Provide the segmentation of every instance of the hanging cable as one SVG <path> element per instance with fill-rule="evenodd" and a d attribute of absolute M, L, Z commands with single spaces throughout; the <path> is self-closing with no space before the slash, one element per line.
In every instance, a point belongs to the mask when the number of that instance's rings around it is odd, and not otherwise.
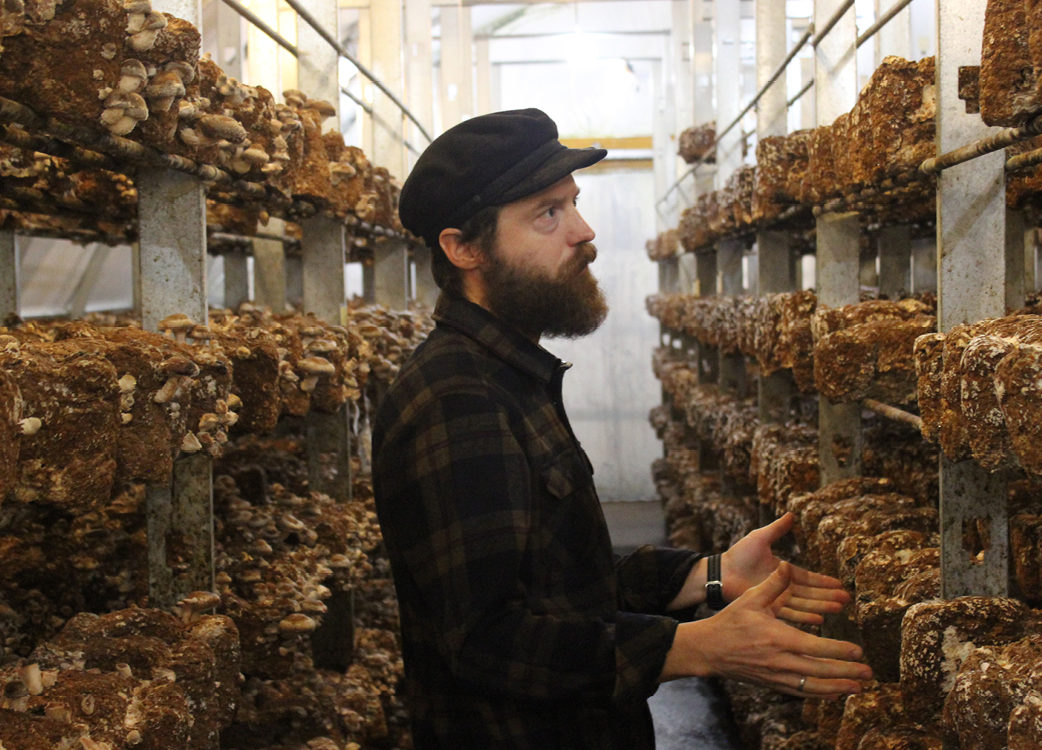
<path fill-rule="evenodd" d="M 281 46 L 288 51 L 295 57 L 300 57 L 296 47 L 268 25 L 259 17 L 236 0 L 223 0 L 223 2 L 233 9 L 240 15 Z"/>
<path fill-rule="evenodd" d="M 299 52 L 298 48 L 265 23 L 265 22 L 236 0 L 222 0 L 226 4 L 295 57 L 299 58 Z M 341 87 L 341 92 L 363 109 L 370 117 L 374 116 L 373 108 L 350 92 L 345 87 Z M 396 131 L 392 131 L 413 154 L 419 153 L 415 147 Z M 425 137 L 431 141 L 430 137 L 420 124 L 416 123 Z M 355 62 L 338 48 L 338 53 L 342 54 L 353 63 Z M 360 71 L 368 75 L 361 66 L 358 66 Z M 403 106 L 395 100 L 399 107 Z"/>
<path fill-rule="evenodd" d="M 787 107 L 790 107 L 812 88 L 815 82 L 812 77 L 801 89 L 788 100 Z"/>
<path fill-rule="evenodd" d="M 367 103 L 348 90 L 346 87 L 341 87 L 341 93 L 346 96 L 377 122 L 392 130 L 384 121 L 375 114 L 372 106 Z M 414 154 L 418 156 L 420 153 L 410 142 L 396 132 L 394 134 L 400 139 L 405 147 Z"/>
<path fill-rule="evenodd" d="M 421 133 L 429 142 L 433 140 L 422 124 L 400 100 L 395 94 L 391 91 L 370 71 L 359 61 L 352 56 L 327 30 L 323 28 L 299 0 L 285 0 L 308 25 L 313 29 L 344 58 L 350 62 L 398 107 L 407 118 L 414 123 Z"/>
<path fill-rule="evenodd" d="M 862 34 L 858 36 L 856 45 L 859 49 L 865 43 L 887 24 L 901 11 L 910 4 L 913 0 L 900 0 L 888 11 L 882 16 Z"/>
<path fill-rule="evenodd" d="M 802 49 L 814 32 L 814 26 L 812 22 L 802 36 L 793 47 L 786 57 L 752 99 L 730 123 L 719 133 L 714 137 L 714 141 L 706 151 L 706 153 L 712 152 L 723 137 L 739 124 L 741 120 L 760 100 L 770 88 L 784 72 L 789 64 Z M 672 185 L 657 203 L 662 203 L 678 187 L 681 182 L 694 173 L 700 165 L 704 162 L 705 156 L 698 158 L 695 164 Z"/>
<path fill-rule="evenodd" d="M 812 44 L 816 48 L 830 32 L 835 25 L 839 22 L 844 14 L 855 4 L 855 0 L 846 0 L 834 13 L 826 23 L 820 32 L 814 38 Z"/>

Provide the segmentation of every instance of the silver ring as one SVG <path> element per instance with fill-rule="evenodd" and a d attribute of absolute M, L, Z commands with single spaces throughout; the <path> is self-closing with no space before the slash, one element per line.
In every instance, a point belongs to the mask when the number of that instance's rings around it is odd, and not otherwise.
<path fill-rule="evenodd" d="M 800 680 L 798 690 L 803 691 L 808 678 L 806 677 L 808 676 L 803 676 Z"/>

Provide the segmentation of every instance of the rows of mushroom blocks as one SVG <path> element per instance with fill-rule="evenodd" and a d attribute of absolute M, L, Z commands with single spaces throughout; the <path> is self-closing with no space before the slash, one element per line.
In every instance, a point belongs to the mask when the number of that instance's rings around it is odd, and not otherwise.
<path fill-rule="evenodd" d="M 153 10 L 148 0 L 93 0 L 85 3 L 21 0 L 5 6 L 0 42 L 0 95 L 26 106 L 43 118 L 92 133 L 107 133 L 201 165 L 213 165 L 234 178 L 253 184 L 253 193 L 244 193 L 233 185 L 210 184 L 209 195 L 248 206 L 262 219 L 270 212 L 287 213 L 298 200 L 345 220 L 348 216 L 400 232 L 396 211 L 398 188 L 385 169 L 371 165 L 360 149 L 345 145 L 339 131 L 322 132 L 322 122 L 336 113 L 330 103 L 310 99 L 303 91 L 286 91 L 281 104 L 264 87 L 248 86 L 225 74 L 213 60 L 200 54 L 199 31 L 185 20 Z M 8 185 L 28 189 L 71 208 L 78 217 L 96 212 L 99 226 L 109 235 L 127 234 L 136 203 L 131 164 L 83 171 L 64 159 L 5 146 L 0 159 L 0 175 Z M 15 229 L 41 218 L 5 212 L 4 223 Z"/>
<path fill-rule="evenodd" d="M 653 422 L 666 442 L 667 455 L 656 468 L 674 543 L 699 549 L 721 548 L 745 531 L 741 524 L 756 519 L 748 501 L 726 499 L 721 492 L 719 476 L 700 473 L 697 456 L 684 429 L 697 426 L 699 438 L 708 436 L 702 424 L 718 425 L 724 472 L 733 471 L 734 435 L 754 431 L 747 464 L 758 486 L 759 497 L 776 515 L 790 509 L 804 516 L 799 528 L 815 530 L 813 534 L 798 534 L 800 561 L 840 576 L 856 598 L 850 617 L 862 631 L 868 655 L 882 684 L 867 695 L 848 701 L 848 716 L 837 745 L 838 715 L 816 728 L 819 719 L 787 701 L 771 701 L 736 685 L 728 685 L 737 714 L 748 719 L 741 727 L 749 746 L 856 747 L 867 725 L 878 727 L 866 747 L 884 747 L 897 736 L 921 734 L 939 748 L 942 734 L 961 737 L 962 747 L 997 746 L 975 744 L 983 732 L 1007 740 L 1006 727 L 981 722 L 982 713 L 950 709 L 946 725 L 937 716 L 929 730 L 898 726 L 892 730 L 879 728 L 900 718 L 895 709 L 882 721 L 876 704 L 893 705 L 897 679 L 901 615 L 915 602 L 937 596 L 938 564 L 936 517 L 936 474 L 926 476 L 921 467 L 936 467 L 936 457 L 919 437 L 886 422 L 868 430 L 864 460 L 866 474 L 891 477 L 885 480 L 864 480 L 873 490 L 840 486 L 825 491 L 856 496 L 855 500 L 834 503 L 827 495 L 815 498 L 819 516 L 809 517 L 799 511 L 818 484 L 816 431 L 806 425 L 755 425 L 751 400 L 731 408 L 714 386 L 696 384 L 693 365 L 671 348 L 656 355 L 656 370 L 687 424 L 679 426 L 664 407 L 653 413 Z M 820 386 L 830 388 L 821 376 L 844 371 L 838 351 L 863 364 L 868 359 L 906 362 L 902 376 L 895 379 L 887 366 L 870 365 L 882 375 L 876 385 L 850 387 L 857 379 L 841 378 L 830 389 L 837 393 L 844 382 L 849 396 L 911 393 L 914 404 L 916 374 L 911 369 L 911 350 L 919 326 L 932 327 L 930 301 L 905 300 L 900 303 L 872 302 L 837 311 L 807 310 L 804 329 L 818 334 L 817 345 L 841 330 L 860 342 L 853 351 L 850 342 L 805 350 L 804 355 L 837 359 L 831 368 L 813 364 Z M 1040 494 L 1036 485 L 1015 492 L 1011 526 L 1014 593 L 1032 603 L 1042 602 L 1042 581 L 1039 571 L 1042 524 L 1037 513 Z M 704 312 L 714 304 L 704 298 L 701 306 L 685 306 L 702 311 L 702 321 L 680 326 L 684 333 L 706 343 L 756 340 L 731 328 L 709 334 L 714 322 L 734 317 L 735 300 L 716 300 L 728 312 Z M 856 583 L 853 573 L 857 561 L 869 550 L 875 556 Z M 994 603 L 969 604 L 977 617 Z M 836 520 L 824 522 L 820 508 L 824 502 Z M 903 462 L 895 451 L 915 451 L 917 456 Z M 897 578 L 878 579 L 880 570 L 898 571 Z M 891 328 L 889 335 L 873 336 L 873 329 Z M 685 308 L 683 301 L 673 300 L 673 313 Z M 974 676 L 966 675 L 959 684 L 976 684 Z M 1028 707 L 1016 714 L 1023 719 Z"/>
<path fill-rule="evenodd" d="M 310 315 L 278 314 L 246 305 L 240 312 L 215 311 L 207 325 L 198 325 L 180 313 L 160 321 L 162 333 L 146 331 L 135 325 L 107 326 L 80 321 L 50 325 L 33 322 L 0 330 L 0 427 L 5 460 L 0 465 L 0 498 L 78 505 L 86 510 L 108 500 L 115 486 L 128 481 L 164 483 L 170 480 L 173 460 L 180 454 L 204 451 L 218 456 L 232 426 L 244 432 L 270 432 L 283 415 L 301 416 L 312 410 L 334 413 L 349 400 L 357 401 L 370 375 L 389 381 L 396 369 L 395 361 L 426 328 L 421 315 L 362 310 L 348 326 L 327 325 Z"/>
<path fill-rule="evenodd" d="M 936 179 L 918 172 L 922 162 L 935 155 L 936 104 L 934 59 L 929 57 L 914 62 L 891 56 L 884 59 L 858 97 L 854 108 L 827 125 L 758 140 L 755 163 L 737 169 L 720 189 L 705 193 L 683 213 L 675 236 L 664 236 L 648 243 L 649 255 L 663 258 L 679 250 L 695 252 L 723 238 L 740 235 L 783 221 L 797 225 L 799 216 L 809 218 L 809 208 L 841 200 L 846 210 L 857 210 L 868 219 L 884 223 L 911 224 L 932 223 L 935 211 Z M 1010 26 L 1009 35 L 985 34 L 985 51 L 981 68 L 968 67 L 961 70 L 960 94 L 971 111 L 980 110 L 986 124 L 1020 126 L 1042 112 L 1042 100 L 1036 92 L 1030 98 L 1016 88 L 1035 85 L 1023 77 L 1025 50 L 1016 58 L 1002 46 L 1026 41 L 1027 27 Z M 1036 168 L 1006 175 L 1006 204 L 1037 216 L 1042 192 L 1042 178 Z M 1017 142 L 1008 149 L 1010 156 L 1041 147 L 1042 137 Z M 1023 15 L 1023 0 L 1001 0 L 1001 4 L 1019 7 Z M 707 126 L 696 126 L 693 131 L 705 131 Z"/>
<path fill-rule="evenodd" d="M 6 572 L 0 589 L 0 663 L 13 661 L 22 669 L 39 661 L 34 651 L 78 611 L 108 612 L 147 603 L 147 546 L 143 480 L 165 476 L 172 457 L 182 452 L 194 414 L 220 414 L 222 397 L 240 419 L 223 421 L 202 449 L 218 454 L 214 486 L 219 608 L 242 634 L 244 684 L 234 726 L 269 727 L 268 744 L 242 747 L 278 747 L 276 726 L 303 738 L 339 738 L 332 747 L 349 747 L 348 738 L 365 742 L 388 734 L 386 710 L 399 675 L 393 594 L 379 553 L 379 533 L 366 479 L 356 482 L 355 503 L 343 504 L 307 489 L 306 461 L 302 457 L 280 458 L 288 439 L 257 437 L 276 420 L 278 435 L 286 416 L 358 397 L 360 370 L 372 379 L 390 380 L 400 360 L 426 332 L 426 317 L 368 309 L 352 311 L 351 338 L 339 327 L 326 328 L 304 315 L 277 320 L 265 311 L 244 309 L 240 314 L 213 313 L 210 336 L 195 328 L 152 335 L 130 326 L 94 326 L 84 323 L 23 326 L 20 339 L 7 332 L 5 357 L 17 359 L 40 383 L 20 408 L 39 415 L 4 424 L 33 432 L 12 441 L 24 451 L 0 512 Z M 327 598 L 338 590 L 362 592 L 374 585 L 371 623 L 357 633 L 357 658 L 347 672 L 316 670 L 310 660 L 312 634 L 322 625 Z M 364 354 L 365 362 L 324 354 L 337 372 L 317 375 L 285 367 L 288 346 L 304 358 L 307 342 L 340 340 L 344 352 Z M 92 458 L 75 445 L 77 435 L 103 454 L 93 468 L 117 474 L 106 498 L 103 483 L 86 484 L 82 495 L 69 485 L 92 477 L 84 464 Z M 165 375 L 177 355 L 196 363 L 217 359 L 220 378 L 202 368 L 195 377 L 177 373 L 176 388 Z M 3 407 L 9 415 L 22 389 L 5 366 Z M 82 353 L 55 360 L 55 350 L 73 330 Z M 133 417 L 117 419 L 117 434 L 106 431 L 114 404 Z M 136 363 L 134 391 L 119 390 L 131 363 Z M 129 429 L 139 417 L 148 431 L 135 435 Z M 110 739 L 115 747 L 130 746 L 127 735 Z M 102 714 L 90 715 L 96 738 Z M 54 471 L 54 482 L 36 481 Z M 204 743 L 166 747 L 212 747 Z M 81 717 L 64 728 L 74 732 Z M 102 427 L 77 433 L 94 422 Z M 153 348 L 140 351 L 143 339 Z"/>

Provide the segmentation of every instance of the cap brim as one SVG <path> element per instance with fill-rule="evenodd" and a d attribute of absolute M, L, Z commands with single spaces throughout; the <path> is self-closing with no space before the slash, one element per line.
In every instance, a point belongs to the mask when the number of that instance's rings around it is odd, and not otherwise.
<path fill-rule="evenodd" d="M 566 176 L 577 170 L 591 166 L 605 157 L 607 153 L 606 149 L 592 147 L 579 149 L 565 147 L 556 152 L 535 170 L 496 199 L 496 204 L 501 205 L 523 198 L 547 188 Z"/>

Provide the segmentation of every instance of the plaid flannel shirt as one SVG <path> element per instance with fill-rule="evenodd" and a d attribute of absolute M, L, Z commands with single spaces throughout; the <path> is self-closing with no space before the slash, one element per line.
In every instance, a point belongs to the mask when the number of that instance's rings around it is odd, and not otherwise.
<path fill-rule="evenodd" d="M 561 400 L 562 377 L 568 366 L 476 305 L 443 297 L 435 313 L 437 327 L 406 364 L 382 402 L 375 419 L 373 480 L 377 509 L 398 593 L 409 706 L 416 749 L 489 750 L 496 748 L 635 750 L 655 747 L 647 698 L 653 693 L 678 621 L 663 614 L 699 555 L 678 550 L 644 547 L 624 558 L 615 558 L 592 478 L 592 467 L 569 426 Z"/>

